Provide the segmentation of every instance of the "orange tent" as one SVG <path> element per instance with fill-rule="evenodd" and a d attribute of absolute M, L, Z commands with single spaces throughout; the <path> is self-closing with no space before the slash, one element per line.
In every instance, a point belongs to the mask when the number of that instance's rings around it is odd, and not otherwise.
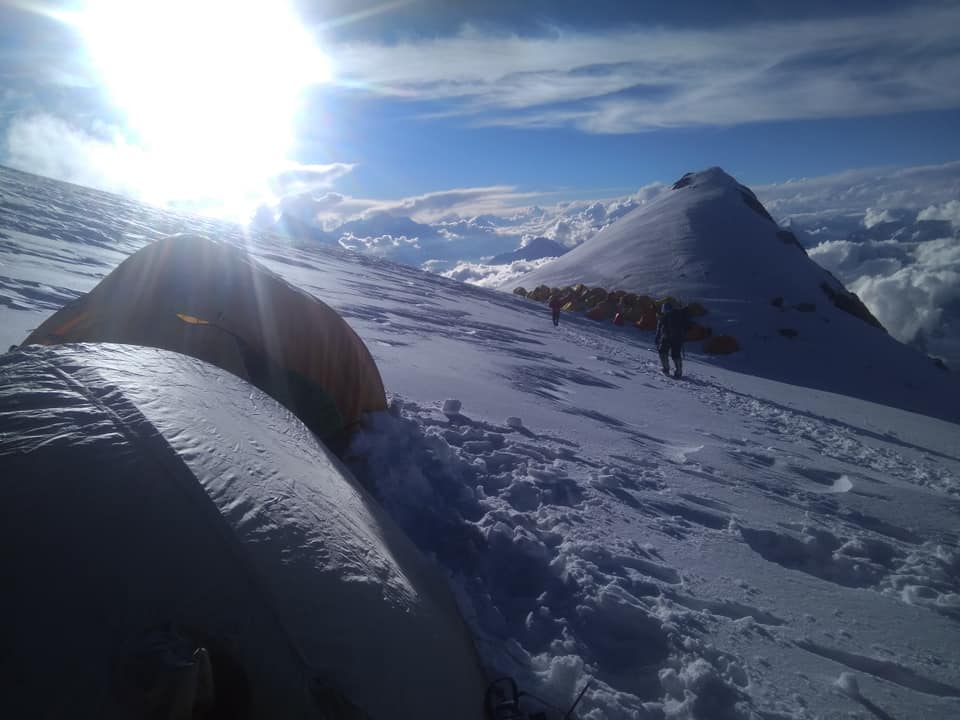
<path fill-rule="evenodd" d="M 685 340 L 690 342 L 704 340 L 712 335 L 712 331 L 707 327 L 692 321 L 688 327 L 685 338 Z"/>
<path fill-rule="evenodd" d="M 90 292 L 56 312 L 24 340 L 24 344 L 115 343 L 155 347 L 193 356 L 241 376 L 285 405 L 328 444 L 338 444 L 359 421 L 363 412 L 386 409 L 386 401 L 381 376 L 366 346 L 336 311 L 306 292 L 291 285 L 256 261 L 244 249 L 198 236 L 173 236 L 150 244 L 125 260 Z"/>
<path fill-rule="evenodd" d="M 739 345 L 737 341 L 733 336 L 727 335 L 712 336 L 704 343 L 704 351 L 709 354 L 729 354 L 739 350 Z"/>
<path fill-rule="evenodd" d="M 653 310 L 645 311 L 639 320 L 635 321 L 635 325 L 638 329 L 648 331 L 656 330 L 657 326 L 657 313 Z"/>
<path fill-rule="evenodd" d="M 607 301 L 603 301 L 593 306 L 587 313 L 587 317 L 596 321 L 605 321 L 611 319 L 616 312 L 616 304 Z"/>

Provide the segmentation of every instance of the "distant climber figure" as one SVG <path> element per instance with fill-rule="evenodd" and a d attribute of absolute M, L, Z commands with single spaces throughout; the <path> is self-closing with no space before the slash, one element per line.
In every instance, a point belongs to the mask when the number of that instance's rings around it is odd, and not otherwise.
<path fill-rule="evenodd" d="M 552 318 L 554 326 L 558 326 L 559 322 L 562 303 L 558 295 L 553 295 L 550 299 L 549 304 L 552 314 Z"/>
<path fill-rule="evenodd" d="M 617 301 L 614 314 L 612 321 L 614 325 L 619 326 L 623 326 L 625 323 L 624 318 L 624 314 L 626 310 L 624 303 L 620 300 L 621 301 Z"/>
<path fill-rule="evenodd" d="M 660 356 L 663 374 L 670 375 L 668 355 L 673 359 L 675 368 L 674 377 L 679 379 L 682 375 L 682 348 L 689 323 L 685 309 L 673 306 L 671 302 L 664 302 L 658 320 L 655 342 Z"/>

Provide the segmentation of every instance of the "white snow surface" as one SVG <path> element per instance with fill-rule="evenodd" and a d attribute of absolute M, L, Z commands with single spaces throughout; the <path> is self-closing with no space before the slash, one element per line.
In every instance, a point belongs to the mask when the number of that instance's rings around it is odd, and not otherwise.
<path fill-rule="evenodd" d="M 575 715 L 592 720 L 630 718 L 952 718 L 960 716 L 960 439 L 956 380 L 938 370 L 927 376 L 925 359 L 887 339 L 865 351 L 855 333 L 808 339 L 827 360 L 790 379 L 803 362 L 785 362 L 776 376 L 748 349 L 741 358 L 710 359 L 688 350 L 685 380 L 662 377 L 650 334 L 565 314 L 555 329 L 545 306 L 344 251 L 298 246 L 283 238 L 244 236 L 237 228 L 175 215 L 82 189 L 3 170 L 0 178 L 0 342 L 14 345 L 62 303 L 88 290 L 123 258 L 151 239 L 176 230 L 203 232 L 247 246 L 263 264 L 336 308 L 366 342 L 380 368 L 391 402 L 390 411 L 370 416 L 345 458 L 355 475 L 449 580 L 490 676 L 506 673 L 555 708 L 549 717 L 559 718 L 589 682 Z M 845 355 L 874 368 L 896 388 L 855 381 L 856 371 L 835 369 Z M 794 286 L 788 273 L 780 275 L 784 295 Z M 788 360 L 797 345 L 776 352 Z"/>

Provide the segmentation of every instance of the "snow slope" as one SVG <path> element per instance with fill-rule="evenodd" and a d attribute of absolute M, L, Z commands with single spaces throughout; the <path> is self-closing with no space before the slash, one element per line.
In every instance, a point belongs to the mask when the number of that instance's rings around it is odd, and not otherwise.
<path fill-rule="evenodd" d="M 206 231 L 245 244 L 269 267 L 336 308 L 368 344 L 394 402 L 357 437 L 346 462 L 397 523 L 446 572 L 488 671 L 513 673 L 533 693 L 564 710 L 589 682 L 576 715 L 582 718 L 952 718 L 960 714 L 960 427 L 952 422 L 819 389 L 758 377 L 744 361 L 714 362 L 689 353 L 687 379 L 678 383 L 660 375 L 650 333 L 615 328 L 566 314 L 554 329 L 544 306 L 362 256 L 329 249 L 294 247 L 279 238 L 246 238 L 234 228 L 207 226 Z M 14 344 L 63 300 L 89 288 L 124 255 L 155 235 L 192 220 L 113 202 L 105 196 L 4 171 L 0 186 L 0 341 Z M 945 418 L 957 408 L 948 386 L 911 382 L 918 401 Z M 837 375 L 820 368 L 832 390 L 842 389 Z"/>
<path fill-rule="evenodd" d="M 893 340 L 881 329 L 835 306 L 822 287 L 826 285 L 834 293 L 845 292 L 840 282 L 808 257 L 794 235 L 776 225 L 751 191 L 717 167 L 684 176 L 668 191 L 620 219 L 562 257 L 538 267 L 506 288 L 584 284 L 641 293 L 658 298 L 672 295 L 686 302 L 701 301 L 711 312 L 703 321 L 717 333 L 733 334 L 743 351 L 730 359 L 731 367 L 763 376 L 855 396 L 957 421 L 960 415 L 960 382 L 948 382 L 930 358 Z M 952 406 L 926 402 L 944 392 L 950 397 Z M 780 308 L 770 303 L 780 297 Z"/>

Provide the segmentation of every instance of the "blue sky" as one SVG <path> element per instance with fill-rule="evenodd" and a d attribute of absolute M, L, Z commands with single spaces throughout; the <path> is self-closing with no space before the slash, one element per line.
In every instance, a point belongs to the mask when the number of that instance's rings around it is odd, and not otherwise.
<path fill-rule="evenodd" d="M 0 7 L 0 162 L 161 202 L 183 202 L 202 209 L 242 213 L 262 193 L 331 193 L 370 200 L 391 200 L 461 189 L 487 189 L 514 203 L 617 197 L 655 181 L 669 182 L 687 171 L 719 164 L 746 184 L 766 184 L 866 167 L 928 165 L 960 160 L 960 4 L 881 2 L 499 2 L 299 2 L 295 7 L 297 22 L 324 59 L 304 53 L 286 25 L 266 18 L 280 4 L 263 2 L 260 15 L 239 18 L 236 4 L 207 0 L 213 12 L 197 15 L 198 2 L 42 2 L 23 0 Z M 297 182 L 268 183 L 277 174 Z"/>

